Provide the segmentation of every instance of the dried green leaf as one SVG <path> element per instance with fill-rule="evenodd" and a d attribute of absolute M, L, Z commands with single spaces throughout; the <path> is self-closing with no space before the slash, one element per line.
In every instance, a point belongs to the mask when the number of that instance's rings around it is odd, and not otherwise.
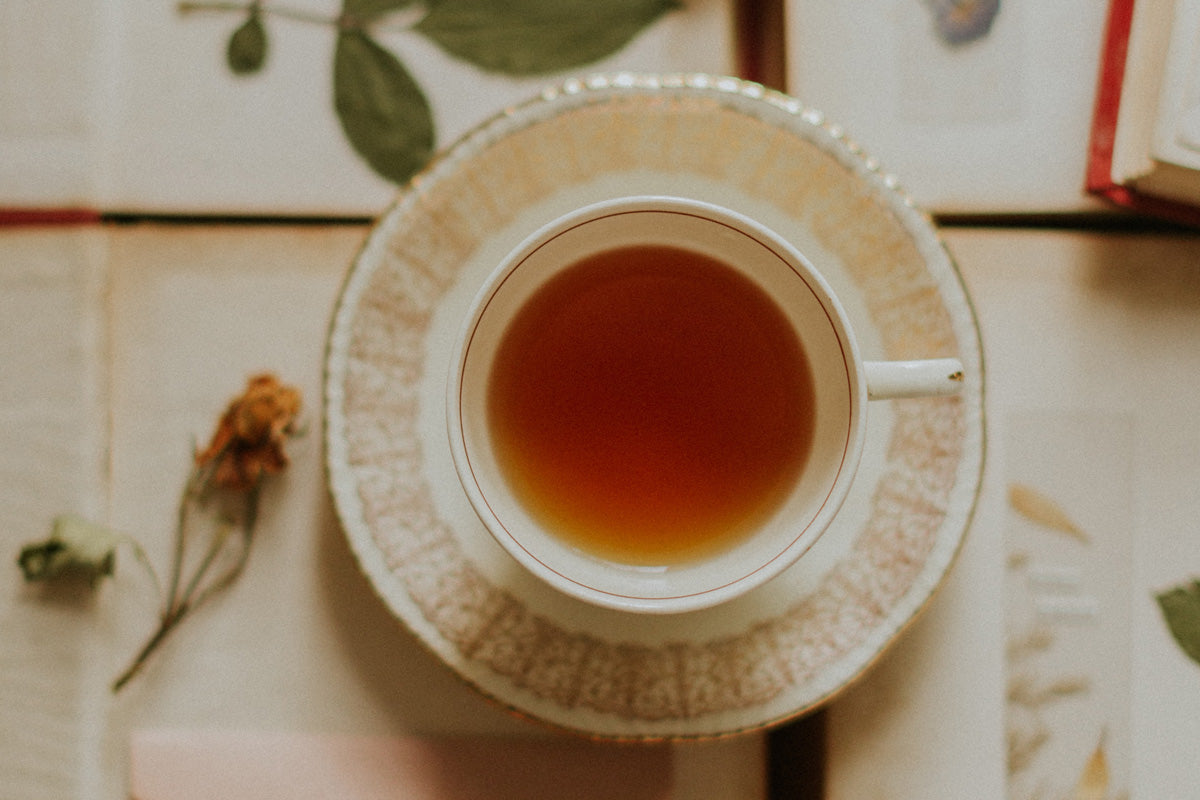
<path fill-rule="evenodd" d="M 75 515 L 67 514 L 55 518 L 49 539 L 27 545 L 20 552 L 18 563 L 26 581 L 49 581 L 61 578 L 83 578 L 94 584 L 103 577 L 111 575 L 114 569 L 116 548 L 122 539 L 121 534 Z"/>
<path fill-rule="evenodd" d="M 1109 784 L 1109 773 L 1106 756 L 1101 742 L 1086 763 L 1075 791 L 1074 800 L 1103 800 L 1107 797 Z"/>
<path fill-rule="evenodd" d="M 253 8 L 244 23 L 235 30 L 230 37 L 226 52 L 227 63 L 232 72 L 239 75 L 249 74 L 259 71 L 265 62 L 267 47 L 267 38 L 266 31 L 257 8 Z"/>
<path fill-rule="evenodd" d="M 676 0 L 461 0 L 439 0 L 414 28 L 451 54 L 487 70 L 512 75 L 534 75 L 566 70 L 596 61 L 621 49 L 642 30 L 668 11 L 678 7 Z"/>
<path fill-rule="evenodd" d="M 1038 490 L 1022 484 L 1012 484 L 1009 488 L 1009 504 L 1021 515 L 1040 525 L 1066 534 L 1085 543 L 1089 540 L 1087 534 L 1076 524 L 1056 502 Z"/>
<path fill-rule="evenodd" d="M 1156 598 L 1171 633 L 1184 652 L 1193 660 L 1200 664 L 1200 579 L 1189 584 L 1185 584 L 1160 593 Z"/>
<path fill-rule="evenodd" d="M 404 8 L 413 4 L 414 0 L 344 0 L 343 7 L 343 12 L 345 16 L 360 23 L 367 22 L 390 12 Z"/>
<path fill-rule="evenodd" d="M 434 130 L 431 110 L 420 88 L 400 62 L 361 30 L 344 30 L 338 34 L 334 66 L 334 98 L 336 110 L 344 132 L 352 146 L 378 174 L 396 183 L 404 183 L 428 161 L 434 150 Z"/>

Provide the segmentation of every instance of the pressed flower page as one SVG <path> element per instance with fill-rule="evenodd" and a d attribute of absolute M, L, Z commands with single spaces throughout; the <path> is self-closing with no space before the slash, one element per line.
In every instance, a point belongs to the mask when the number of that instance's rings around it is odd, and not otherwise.
<path fill-rule="evenodd" d="M 1010 800 L 1046 797 L 1128 797 L 1130 758 L 1132 553 L 1135 516 L 1133 505 L 1133 423 L 1131 415 L 1090 411 L 1012 412 L 1005 435 L 1007 495 L 1005 520 L 1006 582 L 1006 727 Z"/>

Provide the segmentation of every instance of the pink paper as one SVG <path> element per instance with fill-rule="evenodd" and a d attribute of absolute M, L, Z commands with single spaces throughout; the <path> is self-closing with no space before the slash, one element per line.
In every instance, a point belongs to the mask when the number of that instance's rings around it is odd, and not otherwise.
<path fill-rule="evenodd" d="M 130 793 L 132 800 L 257 800 L 279 797 L 291 800 L 395 800 L 499 800 L 565 797 L 581 800 L 619 797 L 625 800 L 668 800 L 672 791 L 672 755 L 666 746 L 621 746 L 562 739 L 518 739 L 491 737 L 367 737 L 213 731 L 141 731 L 132 735 Z"/>

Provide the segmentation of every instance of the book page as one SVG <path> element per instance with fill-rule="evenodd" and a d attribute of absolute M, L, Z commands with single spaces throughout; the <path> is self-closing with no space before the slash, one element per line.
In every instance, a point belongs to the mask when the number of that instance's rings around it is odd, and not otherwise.
<path fill-rule="evenodd" d="M 1170 41 L 1166 52 L 1160 96 L 1155 122 L 1151 155 L 1157 160 L 1190 169 L 1200 169 L 1200 3 L 1195 0 L 1177 0 L 1173 22 L 1170 28 Z"/>
<path fill-rule="evenodd" d="M 66 207 L 87 204 L 93 193 L 93 147 L 97 134 L 96 119 L 92 112 L 100 40 L 95 34 L 100 11 L 97 0 L 46 0 L 37 4 L 14 2 L 0 3 L 0 206 Z"/>
<path fill-rule="evenodd" d="M 894 175 L 919 204 L 934 212 L 970 213 L 1080 210 L 1096 206 L 1083 192 L 1087 145 L 1105 16 L 1105 4 L 1084 0 L 1026 4 L 996 3 L 963 4 L 990 14 L 952 32 L 953 5 L 919 0 L 833 4 L 816 0 L 787 0 L 788 91 L 838 125 Z"/>
<path fill-rule="evenodd" d="M 614 71 L 734 73 L 736 65 L 733 0 L 695 0 L 675 5 L 649 0 L 605 6 L 584 20 L 561 15 L 551 24 L 519 17 L 520 5 L 482 4 L 489 21 L 473 27 L 452 4 L 434 33 L 419 27 L 435 4 L 392 1 L 286 0 L 268 3 L 210 0 L 32 0 L 0 4 L 0 207 L 35 208 L 74 207 L 129 214 L 363 216 L 383 210 L 406 179 L 383 173 L 345 129 L 338 96 L 357 106 L 362 124 L 373 110 L 387 117 L 373 129 L 375 146 L 431 127 L 406 153 L 421 162 L 488 118 L 571 78 Z M 339 82 L 334 69 L 348 50 L 353 73 Z M 358 8 L 364 21 L 342 17 L 345 7 Z"/>
<path fill-rule="evenodd" d="M 121 211 L 256 214 L 375 214 L 389 203 L 398 185 L 380 176 L 350 144 L 335 110 L 335 65 L 340 39 L 340 0 L 293 0 L 265 5 L 261 20 L 267 41 L 266 57 L 259 70 L 235 75 L 226 62 L 226 45 L 247 14 L 221 10 L 221 4 L 194 2 L 185 14 L 176 3 L 157 0 L 125 0 L 112 12 L 120 17 L 110 126 L 102 144 L 108 158 L 102 175 L 101 202 L 105 208 Z M 408 5 L 372 21 L 365 30 L 370 43 L 357 48 L 360 76 L 395 77 L 383 62 L 391 60 L 409 75 L 429 104 L 436 150 L 447 146 L 472 127 L 509 106 L 535 97 L 545 88 L 581 74 L 616 70 L 661 71 L 684 70 L 725 72 L 733 68 L 732 23 L 728 0 L 700 0 L 667 11 L 639 29 L 627 43 L 599 61 L 548 74 L 517 78 L 487 70 L 449 54 L 417 28 L 429 4 Z M 522 46 L 517 39 L 508 39 L 509 48 Z"/>
<path fill-rule="evenodd" d="M 1005 451 L 1008 507 L 1005 521 L 1006 729 L 1009 799 L 1084 796 L 1080 787 L 1092 759 L 1104 759 L 1107 797 L 1120 798 L 1130 787 L 1132 682 L 1130 649 L 1133 602 L 1134 458 L 1135 422 L 1131 414 L 1090 410 L 1014 410 L 1006 420 Z"/>
<path fill-rule="evenodd" d="M 1153 134 L 1153 123 L 1157 115 L 1165 56 L 1169 45 L 1173 10 L 1171 0 L 1143 0 L 1135 3 L 1122 86 L 1111 169 L 1114 182 L 1125 183 L 1151 171 L 1154 165 L 1150 156 Z"/>

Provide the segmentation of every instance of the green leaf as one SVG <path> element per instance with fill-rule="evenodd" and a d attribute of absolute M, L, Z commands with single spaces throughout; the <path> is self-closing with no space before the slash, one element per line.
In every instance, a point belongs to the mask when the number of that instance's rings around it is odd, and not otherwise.
<path fill-rule="evenodd" d="M 226 53 L 227 63 L 232 72 L 239 75 L 249 74 L 259 71 L 264 64 L 267 50 L 267 35 L 257 8 L 253 8 L 245 22 L 234 31 L 229 40 Z"/>
<path fill-rule="evenodd" d="M 343 14 L 348 18 L 360 23 L 366 22 L 390 12 L 412 5 L 415 0 L 344 0 L 343 7 Z"/>
<path fill-rule="evenodd" d="M 344 30 L 338 34 L 334 67 L 334 97 L 336 110 L 343 129 L 352 146 L 378 174 L 397 183 L 404 183 L 430 159 L 434 148 L 434 129 L 430 107 L 420 88 L 399 61 L 361 30 Z"/>
<path fill-rule="evenodd" d="M 1192 583 L 1173 588 L 1158 595 L 1157 600 L 1172 635 L 1187 655 L 1193 660 L 1200 664 L 1200 579 Z"/>
<path fill-rule="evenodd" d="M 675 0 L 439 0 L 414 28 L 451 54 L 487 70 L 514 75 L 531 75 L 562 71 L 599 60 L 624 47 L 633 37 L 663 14 L 679 5 Z"/>
<path fill-rule="evenodd" d="M 27 581 L 48 581 L 66 577 L 82 577 L 94 584 L 101 578 L 112 574 L 115 562 L 115 551 L 122 538 L 121 534 L 77 516 L 68 514 L 55 519 L 50 537 L 45 541 L 26 545 L 19 554 L 18 563 Z"/>

